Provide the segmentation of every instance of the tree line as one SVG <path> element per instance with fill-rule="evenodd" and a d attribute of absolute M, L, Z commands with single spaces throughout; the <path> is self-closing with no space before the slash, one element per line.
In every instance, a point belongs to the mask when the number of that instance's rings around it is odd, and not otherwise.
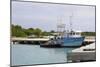
<path fill-rule="evenodd" d="M 26 37 L 31 35 L 35 35 L 37 37 L 41 37 L 45 36 L 54 35 L 52 33 L 56 32 L 53 30 L 49 31 L 51 32 L 44 31 L 38 28 L 26 28 L 28 29 L 23 28 L 19 25 L 13 25 L 12 23 L 11 28 L 11 36 L 16 37 Z M 94 32 L 82 32 L 82 36 L 95 36 L 97 34 Z"/>
<path fill-rule="evenodd" d="M 82 36 L 96 36 L 96 33 L 94 32 L 82 32 Z"/>
<path fill-rule="evenodd" d="M 19 25 L 13 25 L 12 23 L 11 28 L 11 36 L 16 37 L 26 37 L 31 35 L 35 35 L 36 37 L 40 37 L 45 36 L 52 35 L 51 32 L 55 32 L 53 30 L 50 32 L 42 31 L 41 29 L 37 28 L 29 28 L 27 29 L 23 28 Z"/>

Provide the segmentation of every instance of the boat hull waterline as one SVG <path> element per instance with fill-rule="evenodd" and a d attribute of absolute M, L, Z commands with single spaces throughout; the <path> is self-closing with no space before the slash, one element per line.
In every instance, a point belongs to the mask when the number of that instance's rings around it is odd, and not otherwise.
<path fill-rule="evenodd" d="M 45 44 L 39 45 L 42 47 L 78 47 L 82 46 L 82 44 L 84 41 L 84 37 L 64 37 L 66 38 L 58 39 L 54 40 Z"/>

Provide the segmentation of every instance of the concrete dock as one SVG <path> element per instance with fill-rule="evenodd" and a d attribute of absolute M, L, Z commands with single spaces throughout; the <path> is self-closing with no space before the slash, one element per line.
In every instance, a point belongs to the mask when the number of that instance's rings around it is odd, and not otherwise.
<path fill-rule="evenodd" d="M 13 38 L 10 40 L 15 41 L 48 41 L 50 39 L 46 38 Z"/>
<path fill-rule="evenodd" d="M 18 38 L 11 38 L 11 39 L 12 44 L 18 44 L 16 43 L 27 44 L 35 44 L 33 43 L 38 44 L 40 43 L 38 42 L 46 42 L 50 39 L 46 38 L 20 38 L 16 37 Z"/>
<path fill-rule="evenodd" d="M 91 42 L 95 42 L 95 36 L 86 36 L 84 41 Z"/>
<path fill-rule="evenodd" d="M 67 54 L 68 62 L 78 62 L 91 61 L 95 61 L 96 59 L 96 52 L 95 43 L 92 43 L 92 44 L 80 47 L 81 48 L 77 48 L 73 50 L 71 51 L 73 52 L 70 52 Z"/>

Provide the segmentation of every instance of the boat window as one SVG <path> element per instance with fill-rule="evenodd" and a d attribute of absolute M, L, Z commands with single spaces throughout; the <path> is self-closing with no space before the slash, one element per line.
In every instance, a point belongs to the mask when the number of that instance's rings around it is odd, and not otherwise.
<path fill-rule="evenodd" d="M 76 33 L 76 35 L 80 35 L 80 33 Z"/>

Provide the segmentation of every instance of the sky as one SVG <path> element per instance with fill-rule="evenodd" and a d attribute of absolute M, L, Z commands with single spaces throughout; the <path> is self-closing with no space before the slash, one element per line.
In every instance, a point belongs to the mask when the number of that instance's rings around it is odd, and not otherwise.
<path fill-rule="evenodd" d="M 43 30 L 44 31 L 48 31 L 55 30 L 56 32 L 57 28 L 57 24 L 62 23 L 62 24 L 66 24 L 66 30 L 70 29 L 70 19 L 72 23 L 72 26 L 73 30 L 78 31 L 76 30 L 81 31 L 90 31 L 94 32 L 95 30 L 95 6 L 87 6 L 71 5 L 58 4 L 42 3 L 28 2 L 12 1 L 12 21 L 11 23 L 15 25 L 20 25 L 24 28 L 39 28 Z M 70 17 L 70 16 L 72 16 L 71 20 Z"/>

